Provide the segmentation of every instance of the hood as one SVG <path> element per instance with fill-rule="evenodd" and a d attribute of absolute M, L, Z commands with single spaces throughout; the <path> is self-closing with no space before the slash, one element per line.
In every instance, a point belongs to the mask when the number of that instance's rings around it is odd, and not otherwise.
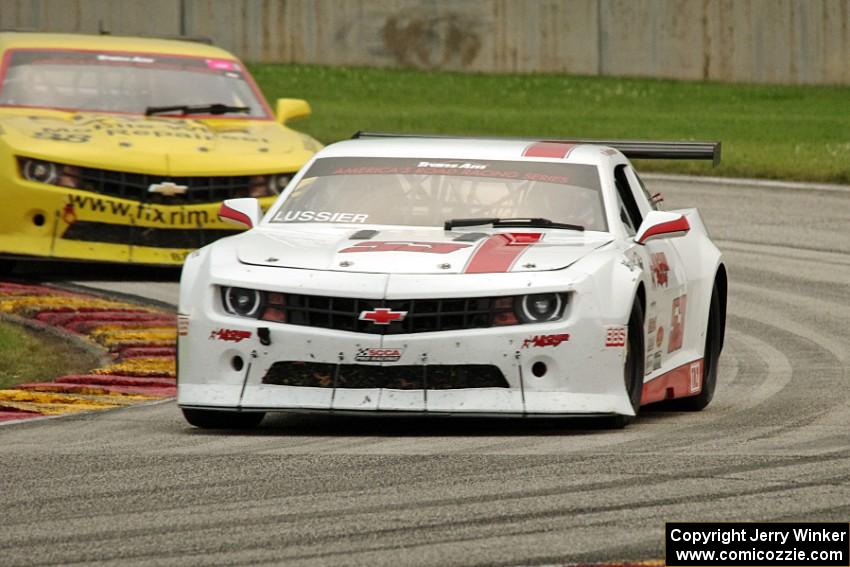
<path fill-rule="evenodd" d="M 556 270 L 570 265 L 596 249 L 612 241 L 611 236 L 601 233 L 583 233 L 558 230 L 533 230 L 529 229 L 473 232 L 449 232 L 431 228 L 382 230 L 378 227 L 372 228 L 257 228 L 242 235 L 237 250 L 239 261 L 246 264 L 316 270 L 375 273 L 423 274 L 494 273 Z"/>
<path fill-rule="evenodd" d="M 15 109 L 15 113 L 4 112 L 0 117 L 0 139 L 16 154 L 87 167 L 133 171 L 174 176 L 198 175 L 271 173 L 297 170 L 317 149 L 315 141 L 276 122 L 267 120 L 217 119 L 185 119 L 92 113 L 80 113 Z"/>

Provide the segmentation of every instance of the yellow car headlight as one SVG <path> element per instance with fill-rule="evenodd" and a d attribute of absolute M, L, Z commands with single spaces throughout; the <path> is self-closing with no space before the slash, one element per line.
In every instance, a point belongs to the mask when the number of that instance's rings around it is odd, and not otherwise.
<path fill-rule="evenodd" d="M 71 188 L 75 188 L 79 187 L 80 183 L 79 177 L 80 171 L 78 167 L 54 163 L 52 162 L 30 158 L 18 158 L 21 176 L 26 180 L 41 183 Z"/>
<path fill-rule="evenodd" d="M 276 196 L 280 194 L 292 178 L 292 174 L 273 174 L 271 175 L 255 176 L 251 178 L 251 186 L 248 196 L 255 198 L 270 196 Z"/>

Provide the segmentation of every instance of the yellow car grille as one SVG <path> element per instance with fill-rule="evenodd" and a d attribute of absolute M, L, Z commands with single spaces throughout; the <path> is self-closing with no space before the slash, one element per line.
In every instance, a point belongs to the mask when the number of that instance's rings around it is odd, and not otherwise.
<path fill-rule="evenodd" d="M 251 185 L 265 184 L 265 178 L 260 176 L 208 176 L 186 177 L 165 177 L 157 175 L 129 173 L 109 170 L 88 168 L 73 168 L 77 171 L 63 173 L 79 189 L 141 202 L 174 205 L 212 203 L 226 199 L 250 196 Z"/>

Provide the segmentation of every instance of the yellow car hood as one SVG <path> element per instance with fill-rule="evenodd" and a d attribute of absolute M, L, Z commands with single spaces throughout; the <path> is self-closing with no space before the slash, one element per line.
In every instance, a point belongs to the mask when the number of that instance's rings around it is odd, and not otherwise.
<path fill-rule="evenodd" d="M 13 154 L 62 163 L 95 168 L 175 176 L 260 174 L 295 171 L 322 146 L 308 136 L 289 129 L 275 121 L 231 119 L 187 119 L 48 111 L 43 113 L 28 110 L 24 116 L 19 109 L 15 114 L 0 115 L 0 143 L 7 145 Z"/>

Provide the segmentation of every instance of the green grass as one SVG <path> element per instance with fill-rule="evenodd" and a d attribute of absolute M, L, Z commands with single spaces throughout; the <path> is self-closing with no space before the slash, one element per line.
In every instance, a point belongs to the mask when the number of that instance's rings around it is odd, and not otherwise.
<path fill-rule="evenodd" d="M 693 162 L 656 162 L 639 164 L 641 170 L 670 171 L 699 174 L 850 183 L 850 87 L 732 85 L 715 83 L 554 75 L 503 75 L 268 64 L 257 64 L 250 67 L 268 99 L 283 97 L 306 98 L 313 107 L 313 117 L 293 125 L 326 143 L 346 138 L 358 129 L 389 131 L 519 136 L 693 140 L 722 140 L 723 160 L 719 167 Z"/>
<path fill-rule="evenodd" d="M 67 343 L 51 336 L 33 333 L 19 326 L 0 321 L 0 389 L 11 387 L 19 383 L 49 381 L 61 375 L 88 371 L 97 364 L 96 359 L 91 355 L 73 347 Z"/>

